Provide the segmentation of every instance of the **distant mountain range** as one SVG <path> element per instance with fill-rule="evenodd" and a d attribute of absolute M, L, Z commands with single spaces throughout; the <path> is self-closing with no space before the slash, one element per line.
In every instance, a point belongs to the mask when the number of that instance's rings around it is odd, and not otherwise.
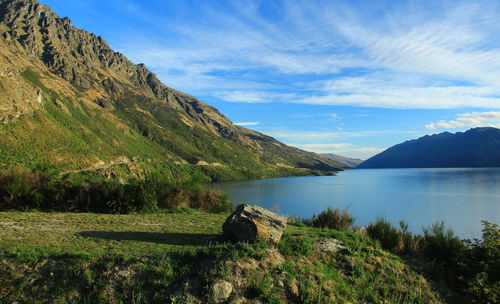
<path fill-rule="evenodd" d="M 69 18 L 60 18 L 48 7 L 33 0 L 0 0 L 0 168 L 12 164 L 28 164 L 40 162 L 62 170 L 74 170 L 111 163 L 117 159 L 135 159 L 153 162 L 166 162 L 184 165 L 213 166 L 226 171 L 227 178 L 251 178 L 305 174 L 321 174 L 339 170 L 344 167 L 335 161 L 320 155 L 288 146 L 269 136 L 234 124 L 216 109 L 191 96 L 164 85 L 144 64 L 133 64 L 123 54 L 113 51 L 103 38 L 73 26 Z"/>
<path fill-rule="evenodd" d="M 500 167 L 500 129 L 489 127 L 483 127 L 481 128 L 474 128 L 464 132 L 459 132 L 454 134 L 447 132 L 423 137 L 396 145 L 376 155 L 360 164 L 357 168 L 405 168 L 460 167 Z"/>
<path fill-rule="evenodd" d="M 321 155 L 325 157 L 329 158 L 336 161 L 337 162 L 350 168 L 356 168 L 359 164 L 363 162 L 363 160 L 359 159 L 346 157 L 331 153 L 322 153 Z"/>

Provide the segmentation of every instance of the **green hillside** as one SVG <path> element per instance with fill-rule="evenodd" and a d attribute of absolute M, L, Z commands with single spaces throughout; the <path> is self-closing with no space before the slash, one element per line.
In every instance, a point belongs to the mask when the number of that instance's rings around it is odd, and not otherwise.
<path fill-rule="evenodd" d="M 3 33 L 0 37 L 0 119 L 3 123 L 0 130 L 0 166 L 5 167 L 22 164 L 29 167 L 36 163 L 52 166 L 60 171 L 90 169 L 119 162 L 170 162 L 174 164 L 210 167 L 209 171 L 221 171 L 219 179 L 233 179 L 312 174 L 330 174 L 342 168 L 341 164 L 318 155 L 287 146 L 266 135 L 235 125 L 214 108 L 188 95 L 165 86 L 143 64 L 135 65 L 121 54 L 113 51 L 102 38 L 72 26 L 68 18 L 60 18 L 49 8 L 34 1 L 6 0 L 0 2 L 0 28 Z"/>
<path fill-rule="evenodd" d="M 39 213 L 0 212 L 0 296 L 0 302 L 59 303 L 209 303 L 210 285 L 221 280 L 226 280 L 234 286 L 227 303 L 443 303 L 442 298 L 429 281 L 415 271 L 402 259 L 380 248 L 379 244 L 356 233 L 289 225 L 279 245 L 263 242 L 230 244 L 222 239 L 221 226 L 227 215 L 208 214 L 190 210 L 184 210 L 180 213 L 162 214 L 116 215 L 58 213 L 45 214 Z M 338 250 L 328 251 L 322 250 L 320 244 L 333 237 L 343 245 Z"/>

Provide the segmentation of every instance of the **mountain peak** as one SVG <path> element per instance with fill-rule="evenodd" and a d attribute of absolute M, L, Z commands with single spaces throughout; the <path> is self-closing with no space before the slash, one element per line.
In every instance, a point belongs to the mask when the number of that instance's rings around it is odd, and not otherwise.
<path fill-rule="evenodd" d="M 69 18 L 61 18 L 47 6 L 41 4 L 34 0 L 0 0 L 0 75 L 0 86 L 6 90 L 0 90 L 0 120 L 10 124 L 24 118 L 25 123 L 14 126 L 11 132 L 0 136 L 0 162 L 11 162 L 1 157 L 10 157 L 16 161 L 22 159 L 28 162 L 35 160 L 34 153 L 42 160 L 79 168 L 123 156 L 131 159 L 138 155 L 148 159 L 154 158 L 182 163 L 218 163 L 244 174 L 250 174 L 254 177 L 293 171 L 297 174 L 304 174 L 307 170 L 334 171 L 343 166 L 333 161 L 316 154 L 289 147 L 266 135 L 235 125 L 216 109 L 189 95 L 166 86 L 143 63 L 134 64 L 122 54 L 113 50 L 102 37 L 73 26 Z M 31 151 L 23 156 L 19 156 L 20 151 Z"/>
<path fill-rule="evenodd" d="M 5 38 L 17 42 L 26 53 L 42 59 L 43 64 L 54 74 L 82 89 L 102 90 L 111 96 L 120 93 L 117 89 L 121 87 L 134 92 L 138 90 L 152 100 L 165 103 L 175 109 L 185 112 L 193 118 L 204 122 L 209 129 L 218 132 L 220 127 L 227 128 L 233 124 L 218 111 L 193 97 L 170 88 L 165 85 L 142 63 L 136 65 L 131 62 L 121 53 L 113 51 L 102 37 L 72 26 L 69 17 L 61 18 L 48 7 L 40 4 L 34 0 L 6 0 L 1 5 L 3 13 L 0 17 L 0 24 L 6 25 Z M 215 119 L 218 123 L 214 124 Z"/>
<path fill-rule="evenodd" d="M 396 145 L 373 157 L 362 163 L 358 168 L 393 168 L 428 167 L 496 167 L 500 166 L 500 129 L 489 127 L 484 128 L 474 128 L 464 132 L 458 132 L 454 134 L 447 132 L 423 137 Z"/>

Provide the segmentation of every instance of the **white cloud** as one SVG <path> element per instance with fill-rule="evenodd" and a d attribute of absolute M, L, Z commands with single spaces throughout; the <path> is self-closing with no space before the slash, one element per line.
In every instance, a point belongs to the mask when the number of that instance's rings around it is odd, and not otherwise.
<path fill-rule="evenodd" d="M 266 134 L 288 143 L 292 142 L 307 143 L 307 144 L 320 142 L 323 144 L 328 141 L 351 138 L 360 137 L 371 136 L 381 136 L 403 134 L 419 134 L 422 132 L 414 131 L 390 130 L 373 131 L 367 130 L 369 131 L 349 132 L 347 131 L 331 132 L 303 131 L 277 130 L 266 130 Z"/>
<path fill-rule="evenodd" d="M 259 2 L 233 2 L 222 10 L 215 5 L 197 5 L 196 12 L 203 23 L 180 17 L 153 18 L 159 31 L 166 33 L 164 38 L 159 34 L 147 36 L 144 32 L 128 33 L 129 41 L 120 41 L 121 49 L 135 61 L 147 63 L 167 84 L 190 93 L 211 96 L 225 101 L 250 103 L 269 102 L 285 102 L 309 104 L 346 105 L 392 108 L 447 108 L 470 107 L 500 108 L 500 46 L 497 38 L 500 34 L 498 19 L 499 4 L 493 1 L 438 3 L 431 10 L 422 2 L 411 4 L 402 2 L 381 14 L 371 7 L 355 7 L 345 3 L 287 1 L 282 3 L 280 18 L 267 19 L 259 12 Z M 322 81 L 311 83 L 299 77 L 311 74 Z M 137 16 L 146 20 L 143 10 Z M 344 71 L 358 71 L 345 76 Z M 174 39 L 166 34 L 176 33 Z"/>
<path fill-rule="evenodd" d="M 233 124 L 237 125 L 242 126 L 254 126 L 259 125 L 259 122 L 236 122 Z"/>
<path fill-rule="evenodd" d="M 427 129 L 434 130 L 438 128 L 447 128 L 447 129 L 463 127 L 485 127 L 487 126 L 500 128 L 500 111 L 491 111 L 489 112 L 475 112 L 458 114 L 456 119 L 448 121 L 443 120 L 435 122 L 431 122 L 425 126 Z"/>
<path fill-rule="evenodd" d="M 454 85 L 442 86 L 425 86 L 425 79 L 416 75 L 410 79 L 401 73 L 392 75 L 376 73 L 360 77 L 346 77 L 320 82 L 321 90 L 325 94 L 293 99 L 292 102 L 307 104 L 336 105 L 352 105 L 391 108 L 448 108 L 473 106 L 478 107 L 500 108 L 500 87 L 486 86 L 458 86 Z M 411 82 L 423 83 L 418 86 L 410 86 Z"/>
<path fill-rule="evenodd" d="M 317 143 L 313 144 L 296 144 L 295 146 L 299 147 L 300 148 L 312 151 L 319 151 L 323 152 L 335 150 L 341 150 L 350 149 L 354 146 L 353 145 L 349 143 Z"/>
<path fill-rule="evenodd" d="M 385 150 L 385 148 L 375 147 L 363 147 L 355 145 L 348 143 L 334 143 L 330 144 L 300 144 L 292 145 L 305 150 L 318 153 L 332 153 L 347 157 L 358 158 L 363 159 L 367 159 Z"/>
<path fill-rule="evenodd" d="M 330 120 L 337 121 L 335 120 L 340 120 L 341 118 L 338 114 L 334 113 L 333 112 L 330 116 Z"/>
<path fill-rule="evenodd" d="M 251 103 L 258 103 L 281 102 L 286 102 L 297 98 L 297 95 L 293 94 L 283 93 L 278 93 L 262 91 L 241 91 L 231 91 L 215 92 L 214 94 L 219 98 L 223 100 L 228 102 Z"/>
<path fill-rule="evenodd" d="M 344 142 L 344 140 L 349 140 L 352 138 L 408 134 L 421 136 L 421 132 L 413 131 L 392 130 L 372 131 L 348 132 L 344 131 L 334 132 L 295 131 L 288 130 L 267 130 L 265 133 L 289 145 L 294 146 L 309 151 L 320 153 L 331 153 L 338 154 L 343 156 L 363 159 L 367 159 L 387 149 L 383 147 L 365 146 L 356 145 L 351 143 Z"/>

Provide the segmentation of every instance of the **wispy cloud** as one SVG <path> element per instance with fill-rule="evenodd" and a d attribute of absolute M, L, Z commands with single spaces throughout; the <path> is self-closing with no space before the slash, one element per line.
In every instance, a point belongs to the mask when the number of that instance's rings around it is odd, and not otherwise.
<path fill-rule="evenodd" d="M 226 101 L 251 103 L 280 102 L 311 104 L 368 106 L 390 108 L 440 108 L 479 107 L 500 108 L 500 54 L 498 13 L 500 4 L 494 1 L 458 2 L 445 2 L 433 5 L 432 11 L 424 1 L 411 4 L 403 2 L 382 13 L 374 9 L 320 1 L 314 3 L 302 1 L 279 2 L 279 16 L 271 18 L 262 13 L 263 2 L 232 1 L 221 5 L 198 5 L 186 14 L 194 14 L 201 23 L 175 16 L 154 18 L 158 31 L 155 35 L 144 37 L 145 33 L 130 36 L 130 41 L 122 41 L 121 46 L 136 61 L 143 61 L 154 69 L 167 84 L 194 94 L 206 95 Z M 300 77 L 314 74 L 315 84 Z M 145 19 L 145 10 L 137 10 L 140 18 Z M 162 32 L 169 40 L 161 37 Z"/>
<path fill-rule="evenodd" d="M 319 153 L 333 153 L 338 155 L 351 157 L 363 159 L 367 159 L 385 150 L 385 148 L 375 147 L 364 147 L 347 143 L 336 143 L 332 144 L 298 144 L 294 146 L 309 151 Z"/>
<path fill-rule="evenodd" d="M 407 135 L 413 137 L 423 135 L 421 132 L 414 131 L 392 130 L 368 131 L 350 132 L 344 131 L 332 132 L 310 131 L 276 130 L 267 130 L 266 133 L 287 144 L 293 146 L 309 151 L 320 153 L 332 153 L 355 158 L 367 159 L 379 153 L 388 147 L 364 146 L 356 144 L 347 142 L 355 138 L 361 138 L 368 137 L 372 138 L 377 136 L 382 137 L 393 135 Z"/>
<path fill-rule="evenodd" d="M 237 125 L 242 126 L 254 126 L 259 125 L 259 122 L 236 122 L 233 124 Z"/>
<path fill-rule="evenodd" d="M 457 118 L 449 121 L 443 120 L 435 122 L 431 122 L 425 126 L 427 129 L 434 130 L 438 128 L 444 128 L 449 129 L 463 127 L 483 127 L 487 126 L 500 128 L 500 111 L 491 111 L 489 112 L 475 112 L 458 114 Z"/>
<path fill-rule="evenodd" d="M 421 133 L 417 131 L 393 130 L 380 130 L 374 131 L 371 130 L 355 132 L 342 131 L 334 132 L 306 131 L 275 130 L 267 130 L 266 133 L 278 139 L 288 142 L 315 143 L 320 142 L 318 143 L 323 144 L 328 141 L 335 140 L 359 137 L 397 135 L 407 134 L 410 135 L 417 135 Z"/>
<path fill-rule="evenodd" d="M 234 91 L 230 91 L 216 92 L 214 95 L 221 99 L 228 102 L 251 103 L 258 103 L 281 102 L 286 102 L 297 98 L 297 94 L 279 93 L 263 91 L 248 91 L 236 90 Z"/>
<path fill-rule="evenodd" d="M 330 120 L 335 121 L 340 120 L 341 118 L 338 114 L 334 113 L 330 114 Z"/>

